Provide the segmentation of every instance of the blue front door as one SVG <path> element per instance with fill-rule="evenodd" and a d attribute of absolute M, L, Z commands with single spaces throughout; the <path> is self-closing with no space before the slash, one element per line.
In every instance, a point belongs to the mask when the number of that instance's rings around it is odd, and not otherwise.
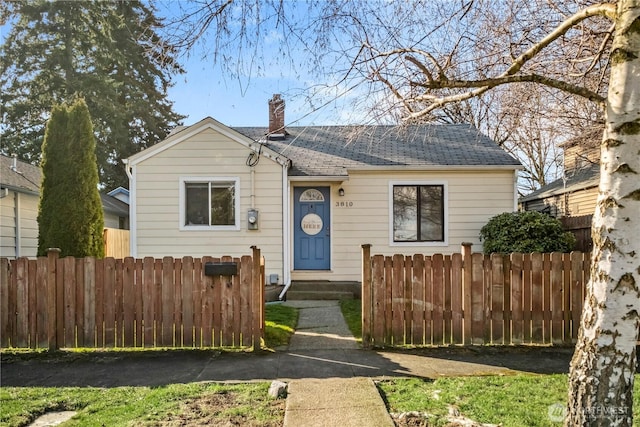
<path fill-rule="evenodd" d="M 330 194 L 329 187 L 294 187 L 294 270 L 330 270 Z"/>

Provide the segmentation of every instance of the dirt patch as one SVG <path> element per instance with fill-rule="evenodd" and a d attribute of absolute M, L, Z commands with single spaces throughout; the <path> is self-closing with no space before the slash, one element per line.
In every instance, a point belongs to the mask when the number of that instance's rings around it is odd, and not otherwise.
<path fill-rule="evenodd" d="M 167 427 L 178 427 L 212 426 L 227 427 L 239 426 L 258 427 L 278 427 L 283 425 L 285 406 L 285 399 L 274 399 L 268 407 L 268 420 L 262 419 L 262 416 L 257 416 L 251 411 L 237 411 L 238 406 L 247 404 L 234 393 L 210 393 L 182 402 L 177 414 L 169 414 L 166 419 L 144 424 L 148 426 Z"/>

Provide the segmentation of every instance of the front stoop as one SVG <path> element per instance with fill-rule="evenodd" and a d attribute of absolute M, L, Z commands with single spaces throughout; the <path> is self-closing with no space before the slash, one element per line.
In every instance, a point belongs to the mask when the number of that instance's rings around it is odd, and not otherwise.
<path fill-rule="evenodd" d="M 286 300 L 330 300 L 351 299 L 358 298 L 360 294 L 360 290 L 361 286 L 359 282 L 347 281 L 293 281 L 291 286 L 286 295 Z"/>

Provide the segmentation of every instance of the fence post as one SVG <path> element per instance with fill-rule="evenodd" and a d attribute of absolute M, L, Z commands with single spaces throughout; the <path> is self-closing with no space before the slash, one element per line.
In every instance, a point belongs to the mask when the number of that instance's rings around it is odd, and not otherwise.
<path fill-rule="evenodd" d="M 264 323 L 264 308 L 263 285 L 260 280 L 261 276 L 260 272 L 261 268 L 261 259 L 260 250 L 255 246 L 251 246 L 252 252 L 252 268 L 251 283 L 252 291 L 251 295 L 252 301 L 252 311 L 253 315 L 252 324 L 252 329 L 253 351 L 258 353 L 261 349 L 262 327 Z"/>
<path fill-rule="evenodd" d="M 372 320 L 371 315 L 373 306 L 372 299 L 371 261 L 371 244 L 362 244 L 362 277 L 361 292 L 362 304 L 361 308 L 362 326 L 362 342 L 364 348 L 369 348 L 371 345 L 372 329 Z"/>
<path fill-rule="evenodd" d="M 471 255 L 472 253 L 471 248 L 473 243 L 466 242 L 462 242 L 461 247 L 463 274 L 462 278 L 463 280 L 463 324 L 464 326 L 463 341 L 465 345 L 471 344 L 472 306 L 471 300 L 472 264 Z"/>
<path fill-rule="evenodd" d="M 58 305 L 58 301 L 56 265 L 61 251 L 59 248 L 49 248 L 47 251 L 47 315 L 48 325 L 48 350 L 55 350 L 59 348 L 58 337 L 57 313 Z"/>

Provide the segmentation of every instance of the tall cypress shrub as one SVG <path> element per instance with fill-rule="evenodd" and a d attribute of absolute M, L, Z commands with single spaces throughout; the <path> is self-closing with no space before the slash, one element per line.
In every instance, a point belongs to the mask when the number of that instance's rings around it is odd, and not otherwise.
<path fill-rule="evenodd" d="M 82 257 L 87 256 L 104 257 L 104 245 L 103 236 L 104 220 L 101 200 L 98 189 L 98 171 L 95 151 L 96 147 L 90 114 L 86 104 L 83 99 L 78 99 L 71 104 L 55 106 L 47 123 L 42 150 L 42 178 L 38 218 L 39 231 L 38 255 L 45 255 L 48 248 L 56 247 L 61 249 L 61 256 L 69 256 Z"/>

